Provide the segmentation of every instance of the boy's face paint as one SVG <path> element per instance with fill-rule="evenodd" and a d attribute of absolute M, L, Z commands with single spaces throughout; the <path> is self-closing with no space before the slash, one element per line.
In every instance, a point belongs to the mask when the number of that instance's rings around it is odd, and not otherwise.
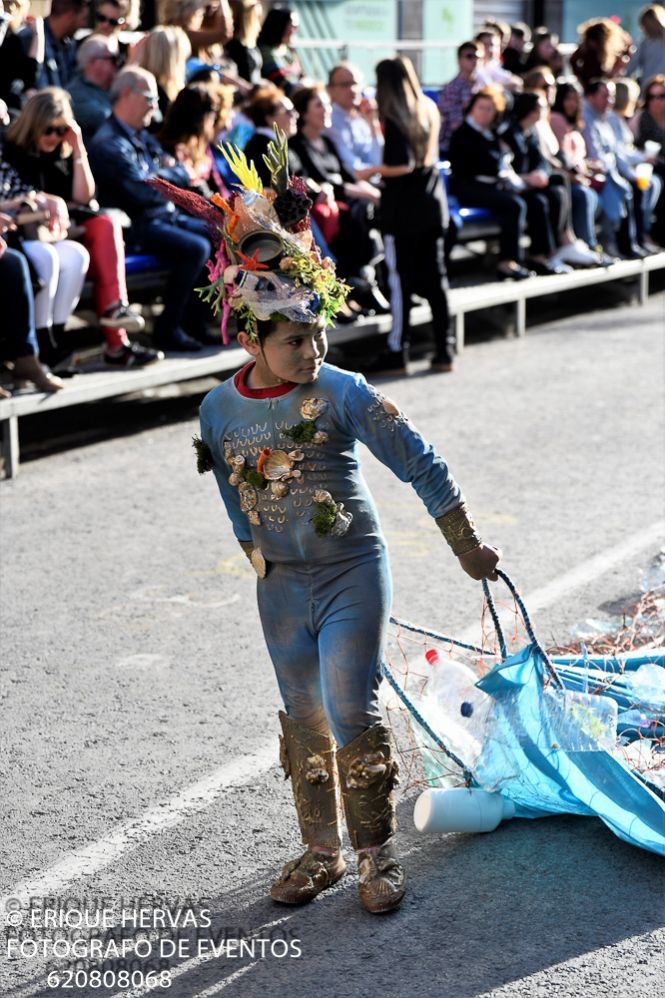
<path fill-rule="evenodd" d="M 327 339 L 325 330 L 322 326 L 289 322 L 277 323 L 275 330 L 260 344 L 251 342 L 245 333 L 239 333 L 238 339 L 241 344 L 256 360 L 256 364 L 249 377 L 249 387 L 271 387 L 284 382 L 293 382 L 297 384 L 307 384 L 316 381 L 327 351 Z"/>

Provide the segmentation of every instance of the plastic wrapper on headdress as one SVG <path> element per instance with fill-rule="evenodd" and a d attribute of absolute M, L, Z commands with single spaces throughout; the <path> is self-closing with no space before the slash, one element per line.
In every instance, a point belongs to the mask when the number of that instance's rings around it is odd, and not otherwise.
<path fill-rule="evenodd" d="M 420 751 L 429 786 L 442 787 L 458 784 L 499 795 L 517 818 L 539 818 L 559 813 L 599 817 L 620 839 L 665 856 L 665 654 L 661 650 L 602 656 L 569 655 L 550 658 L 538 643 L 518 594 L 513 590 L 519 605 L 524 611 L 530 642 L 510 657 L 501 638 L 502 660 L 479 679 L 466 667 L 457 665 L 452 656 L 441 663 L 439 682 L 423 692 L 406 693 L 387 666 L 384 670 L 391 686 L 408 710 L 410 724 Z M 399 627 L 446 642 L 449 648 L 471 646 L 395 619 Z M 443 777 L 442 758 L 452 761 Z"/>
<path fill-rule="evenodd" d="M 309 221 L 310 202 L 302 180 L 288 175 L 288 149 L 285 137 L 276 129 L 275 139 L 269 146 L 265 160 L 271 171 L 272 189 L 265 191 L 254 166 L 247 161 L 243 153 L 231 146 L 221 149 L 239 181 L 233 194 L 227 200 L 216 193 L 208 200 L 193 192 L 180 190 L 164 180 L 152 179 L 149 183 L 187 212 L 204 220 L 213 240 L 214 253 L 207 265 L 210 284 L 197 290 L 217 315 L 221 313 L 221 331 L 224 344 L 229 342 L 227 326 L 231 312 L 236 314 L 239 326 L 253 339 L 258 338 L 257 321 L 272 319 L 311 324 L 320 321 L 331 326 L 350 289 L 336 277 L 332 261 L 321 257 L 314 243 Z"/>

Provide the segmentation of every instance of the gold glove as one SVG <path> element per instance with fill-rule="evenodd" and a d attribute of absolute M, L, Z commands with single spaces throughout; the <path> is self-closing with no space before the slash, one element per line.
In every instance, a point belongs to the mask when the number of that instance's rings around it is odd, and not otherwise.
<path fill-rule="evenodd" d="M 439 517 L 435 520 L 445 539 L 456 556 L 464 555 L 478 547 L 482 543 L 466 506 L 464 504 Z"/>

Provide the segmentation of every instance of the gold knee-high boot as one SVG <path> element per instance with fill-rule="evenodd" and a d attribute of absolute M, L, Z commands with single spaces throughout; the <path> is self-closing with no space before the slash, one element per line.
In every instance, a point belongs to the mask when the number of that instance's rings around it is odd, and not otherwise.
<path fill-rule="evenodd" d="M 283 712 L 279 713 L 283 734 L 280 740 L 280 758 L 286 778 L 290 777 L 302 837 L 307 849 L 303 855 L 287 864 L 271 889 L 271 897 L 278 902 L 297 905 L 309 902 L 322 891 L 331 886 L 345 874 L 346 866 L 340 850 L 336 790 L 337 785 L 332 738 L 291 719 Z"/>
<path fill-rule="evenodd" d="M 397 782 L 398 768 L 388 728 L 381 724 L 375 724 L 337 752 L 337 762 L 347 826 L 352 845 L 358 852 L 359 894 L 363 906 L 372 913 L 388 912 L 399 905 L 405 893 L 405 873 L 395 855 L 391 839 L 396 829 L 394 791 Z"/>

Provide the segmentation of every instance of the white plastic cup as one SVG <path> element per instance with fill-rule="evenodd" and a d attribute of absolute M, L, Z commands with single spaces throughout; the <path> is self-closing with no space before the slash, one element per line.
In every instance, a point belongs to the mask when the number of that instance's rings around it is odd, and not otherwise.
<path fill-rule="evenodd" d="M 657 142 L 653 140 L 646 140 L 644 144 L 644 152 L 648 158 L 653 158 L 657 157 L 661 150 L 661 143 Z"/>
<path fill-rule="evenodd" d="M 414 823 L 417 830 L 424 833 L 435 832 L 479 833 L 493 831 L 502 821 L 514 817 L 515 811 L 514 804 L 497 793 L 492 793 L 481 790 L 461 787 L 450 789 L 427 789 L 419 796 L 414 807 Z"/>
<path fill-rule="evenodd" d="M 650 163 L 642 162 L 635 165 L 635 176 L 637 187 L 641 190 L 647 190 L 652 180 L 653 170 L 653 165 Z"/>

